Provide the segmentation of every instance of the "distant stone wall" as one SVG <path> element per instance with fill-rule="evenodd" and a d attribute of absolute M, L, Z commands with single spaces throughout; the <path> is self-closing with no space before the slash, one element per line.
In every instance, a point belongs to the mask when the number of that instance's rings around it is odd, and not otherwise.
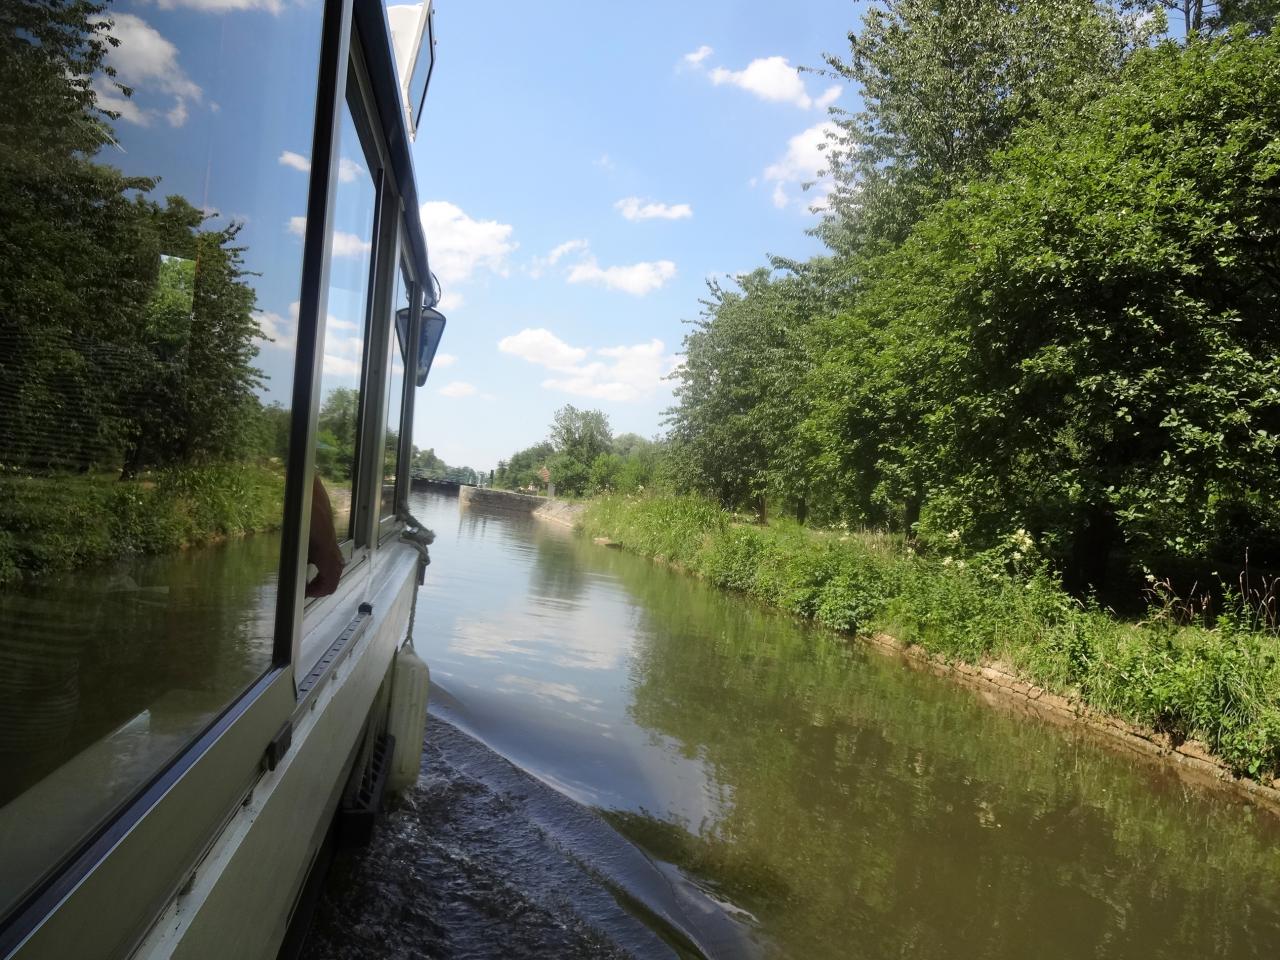
<path fill-rule="evenodd" d="M 459 506 L 474 506 L 491 510 L 499 510 L 527 514 L 532 514 L 541 506 L 548 503 L 546 498 L 490 488 L 463 486 L 459 489 Z"/>
<path fill-rule="evenodd" d="M 573 528 L 586 505 L 496 489 L 474 487 L 463 485 L 458 493 L 460 506 L 530 515 L 537 519 Z"/>
<path fill-rule="evenodd" d="M 536 518 L 568 527 L 575 527 L 578 517 L 585 511 L 585 505 L 580 503 L 573 503 L 557 500 L 544 500 L 534 513 Z"/>

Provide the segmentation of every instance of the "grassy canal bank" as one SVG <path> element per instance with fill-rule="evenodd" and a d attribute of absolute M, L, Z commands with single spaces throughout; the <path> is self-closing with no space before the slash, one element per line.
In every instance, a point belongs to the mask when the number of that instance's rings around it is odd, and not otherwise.
<path fill-rule="evenodd" d="M 589 503 L 580 520 L 586 532 L 836 630 L 867 635 L 885 634 L 933 657 L 978 667 L 994 664 L 1001 676 L 1011 676 L 1096 712 L 1161 734 L 1172 748 L 1195 740 L 1233 773 L 1268 784 L 1280 776 L 1280 638 L 1244 599 L 1229 593 L 1218 616 L 1190 618 L 1184 604 L 1154 583 L 1147 617 L 1132 622 L 1069 596 L 1031 552 L 1030 542 L 1016 537 L 999 549 L 965 559 L 916 554 L 902 538 L 867 532 L 816 532 L 786 522 L 765 527 L 738 523 L 733 516 L 700 498 L 606 496 Z"/>
<path fill-rule="evenodd" d="M 0 478 L 0 585 L 129 556 L 159 554 L 229 538 L 276 529 L 280 522 L 284 474 L 270 466 L 249 463 L 178 468 L 147 474 L 136 480 L 120 481 L 117 474 L 46 477 L 13 476 Z"/>

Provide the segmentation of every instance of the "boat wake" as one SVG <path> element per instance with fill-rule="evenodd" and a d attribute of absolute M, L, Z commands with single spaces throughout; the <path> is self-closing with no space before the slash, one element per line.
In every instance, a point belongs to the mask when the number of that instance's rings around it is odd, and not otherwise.
<path fill-rule="evenodd" d="M 418 783 L 381 818 L 370 846 L 336 860 L 302 956 L 307 960 L 389 958 L 609 958 L 690 957 L 710 960 L 757 956 L 761 951 L 744 919 L 699 889 L 673 866 L 652 860 L 593 812 L 521 770 L 453 725 L 434 708 L 426 727 L 426 745 Z"/>

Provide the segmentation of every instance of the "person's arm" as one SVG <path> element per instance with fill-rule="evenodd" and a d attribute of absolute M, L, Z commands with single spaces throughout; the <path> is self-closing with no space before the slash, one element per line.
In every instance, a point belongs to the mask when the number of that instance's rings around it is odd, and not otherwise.
<path fill-rule="evenodd" d="M 328 596 L 336 590 L 345 562 L 338 544 L 331 503 L 318 473 L 313 476 L 313 485 L 307 561 L 317 567 L 318 573 L 306 586 L 305 596 L 309 598 Z"/>

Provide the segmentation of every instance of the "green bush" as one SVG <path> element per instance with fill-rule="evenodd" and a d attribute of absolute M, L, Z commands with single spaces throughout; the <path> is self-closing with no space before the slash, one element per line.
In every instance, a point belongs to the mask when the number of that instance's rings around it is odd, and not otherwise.
<path fill-rule="evenodd" d="M 217 464 L 198 467 L 174 468 L 124 482 L 111 476 L 10 476 L 0 480 L 0 584 L 108 561 L 122 556 L 163 553 L 220 539 L 276 529 L 281 521 L 284 476 L 271 467 L 247 464 Z"/>

